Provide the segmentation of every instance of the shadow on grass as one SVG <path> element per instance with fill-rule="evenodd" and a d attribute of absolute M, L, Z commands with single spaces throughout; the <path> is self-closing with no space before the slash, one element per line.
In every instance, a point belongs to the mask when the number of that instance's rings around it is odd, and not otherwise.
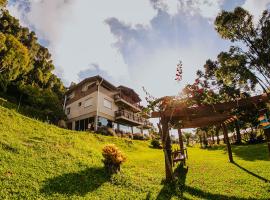
<path fill-rule="evenodd" d="M 263 160 L 269 160 L 267 148 L 267 147 L 265 143 L 264 144 L 260 144 L 242 145 L 233 145 L 232 148 L 233 153 L 237 156 L 243 159 L 248 161 Z"/>
<path fill-rule="evenodd" d="M 186 193 L 192 196 L 200 199 L 213 200 L 258 200 L 255 198 L 243 198 L 234 196 L 230 196 L 219 194 L 215 194 L 201 190 L 197 188 L 192 187 L 185 185 L 186 177 L 188 172 L 188 168 L 184 168 L 182 165 L 178 165 L 180 166 L 175 170 L 175 173 L 178 173 L 178 177 L 174 182 L 170 183 L 165 183 L 163 187 L 159 193 L 156 199 L 157 200 L 169 200 L 173 197 L 178 197 L 176 198 L 186 200 L 190 198 L 184 197 L 184 193 Z M 263 200 L 267 200 L 266 198 L 264 199 L 260 199 Z M 259 177 L 263 179 L 265 178 L 261 177 Z"/>
<path fill-rule="evenodd" d="M 171 183 L 164 183 L 164 185 L 160 192 L 159 193 L 156 199 L 159 200 L 164 200 L 164 199 L 168 200 L 172 198 L 173 196 L 177 196 L 178 198 L 183 199 L 183 194 L 185 186 L 186 176 L 188 172 L 188 166 L 186 169 L 181 163 L 174 171 L 174 176 L 178 178 L 173 182 Z"/>
<path fill-rule="evenodd" d="M 41 189 L 41 192 L 46 194 L 49 195 L 53 193 L 57 193 L 71 195 L 78 195 L 83 196 L 87 194 L 89 192 L 93 191 L 97 189 L 104 183 L 110 180 L 110 176 L 105 172 L 104 168 L 88 168 L 85 170 L 74 173 L 67 173 L 54 178 L 49 179 L 45 182 L 45 186 Z"/>
<path fill-rule="evenodd" d="M 270 183 L 270 180 L 269 180 L 254 173 L 250 171 L 245 168 L 234 162 L 233 164 L 242 170 L 255 177 L 267 183 Z"/>
<path fill-rule="evenodd" d="M 232 151 L 234 155 L 243 159 L 244 160 L 248 161 L 265 160 L 269 160 L 269 158 L 266 144 L 265 143 L 263 144 L 248 144 L 232 145 Z M 227 151 L 226 145 L 216 145 L 211 147 L 206 148 L 206 150 L 212 151 L 217 150 L 223 150 L 225 154 Z"/>

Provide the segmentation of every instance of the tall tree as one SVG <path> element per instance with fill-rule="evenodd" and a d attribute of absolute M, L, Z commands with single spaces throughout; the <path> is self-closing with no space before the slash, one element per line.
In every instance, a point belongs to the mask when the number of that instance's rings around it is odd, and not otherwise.
<path fill-rule="evenodd" d="M 244 73 L 247 73 L 248 77 L 252 76 L 252 80 L 254 81 L 254 75 L 256 79 L 264 89 L 270 87 L 270 80 L 269 82 L 270 74 L 270 12 L 266 10 L 259 21 L 258 24 L 254 25 L 253 20 L 253 16 L 247 11 L 240 7 L 236 7 L 233 12 L 223 11 L 216 17 L 215 23 L 215 27 L 220 36 L 225 39 L 229 40 L 237 45 L 232 46 L 230 52 L 224 55 L 228 58 L 222 60 L 241 60 L 242 62 L 240 70 L 244 70 Z M 246 47 L 242 48 L 239 44 L 240 43 Z"/>
<path fill-rule="evenodd" d="M 0 31 L 4 36 L 12 39 L 13 43 L 7 43 L 17 45 L 13 50 L 12 54 L 8 57 L 10 62 L 8 63 L 3 55 L 6 55 L 5 48 L 2 49 L 0 59 L 2 65 L 1 68 L 6 67 L 2 63 L 7 63 L 17 67 L 13 70 L 9 70 L 9 78 L 2 76 L 2 82 L 4 82 L 7 89 L 7 95 L 16 97 L 19 102 L 22 98 L 22 103 L 35 109 L 39 110 L 42 115 L 42 119 L 46 119 L 48 116 L 53 121 L 63 116 L 61 103 L 65 89 L 65 88 L 62 82 L 53 72 L 55 68 L 52 61 L 51 56 L 48 49 L 39 44 L 36 34 L 25 27 L 22 27 L 17 19 L 10 15 L 7 10 L 3 9 L 0 18 Z M 28 59 L 22 59 L 22 53 L 17 55 L 14 53 L 22 52 L 22 49 L 27 51 L 28 55 Z M 4 37 L 2 37 L 2 43 L 5 42 Z M 39 114 L 38 118 L 40 118 Z"/>
<path fill-rule="evenodd" d="M 13 36 L 8 34 L 6 35 L 0 32 L 0 87 L 4 90 L 6 90 L 7 84 L 11 81 L 16 79 L 19 75 L 24 74 L 25 74 L 31 70 L 31 68 L 29 68 L 29 56 L 27 48 L 21 43 Z"/>

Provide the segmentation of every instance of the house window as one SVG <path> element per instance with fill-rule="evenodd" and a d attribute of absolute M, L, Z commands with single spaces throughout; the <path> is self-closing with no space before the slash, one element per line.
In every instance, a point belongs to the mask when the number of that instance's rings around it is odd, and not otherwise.
<path fill-rule="evenodd" d="M 80 101 L 78 104 L 79 108 L 82 104 Z"/>
<path fill-rule="evenodd" d="M 70 113 L 70 108 L 69 106 L 66 110 L 66 114 L 69 115 Z"/>
<path fill-rule="evenodd" d="M 92 98 L 88 98 L 90 99 L 85 100 L 84 105 L 85 108 L 91 106 L 92 106 Z"/>
<path fill-rule="evenodd" d="M 112 109 L 112 102 L 106 99 L 105 98 L 103 104 L 104 102 L 104 107 L 111 109 Z"/>

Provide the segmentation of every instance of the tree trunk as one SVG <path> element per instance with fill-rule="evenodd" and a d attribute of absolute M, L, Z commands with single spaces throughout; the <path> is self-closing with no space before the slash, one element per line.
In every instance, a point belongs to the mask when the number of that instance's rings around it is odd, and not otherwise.
<path fill-rule="evenodd" d="M 200 134 L 199 137 L 200 146 L 202 149 L 202 136 Z"/>
<path fill-rule="evenodd" d="M 236 121 L 234 122 L 236 134 L 236 142 L 234 143 L 238 144 L 241 144 L 242 142 L 241 133 L 240 132 L 239 121 Z"/>
<path fill-rule="evenodd" d="M 264 133 L 266 137 L 266 139 L 268 146 L 269 156 L 270 158 L 270 128 L 266 129 L 264 129 Z"/>
<path fill-rule="evenodd" d="M 203 141 L 204 147 L 205 149 L 208 145 L 207 135 L 205 131 L 203 133 Z"/>
<path fill-rule="evenodd" d="M 219 146 L 220 142 L 219 135 L 219 129 L 221 128 L 217 127 L 216 130 L 217 143 Z"/>
<path fill-rule="evenodd" d="M 167 118 L 163 118 L 161 119 L 162 129 L 162 140 L 163 148 L 165 159 L 165 165 L 166 181 L 171 181 L 173 179 L 172 166 L 172 158 L 171 151 L 172 153 L 171 146 L 171 142 L 169 134 L 168 120 Z"/>
<path fill-rule="evenodd" d="M 182 134 L 181 129 L 178 129 L 179 142 L 181 154 L 185 155 L 184 154 L 184 147 Z"/>
<path fill-rule="evenodd" d="M 214 134 L 215 133 L 211 132 L 212 144 L 215 144 Z"/>
<path fill-rule="evenodd" d="M 227 146 L 228 156 L 229 156 L 229 160 L 232 164 L 234 162 L 233 159 L 231 147 L 228 135 L 228 131 L 226 126 L 223 122 L 222 124 L 223 132 L 225 141 Z"/>

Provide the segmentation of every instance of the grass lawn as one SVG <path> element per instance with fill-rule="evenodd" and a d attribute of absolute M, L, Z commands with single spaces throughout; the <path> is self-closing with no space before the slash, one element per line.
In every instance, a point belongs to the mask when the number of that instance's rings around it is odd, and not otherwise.
<path fill-rule="evenodd" d="M 236 164 L 229 164 L 224 146 L 204 150 L 196 147 L 188 148 L 189 158 L 187 164 L 188 168 L 181 168 L 175 169 L 182 175 L 175 185 L 163 184 L 164 170 L 163 151 L 149 148 L 149 142 L 133 141 L 117 138 L 95 135 L 91 133 L 68 131 L 30 119 L 6 108 L 0 107 L 0 199 L 167 199 L 234 199 L 238 200 L 253 199 L 270 199 L 270 163 L 266 145 L 238 146 L 233 146 L 234 157 Z M 122 173 L 109 177 L 103 170 L 101 150 L 104 145 L 110 143 L 115 143 L 129 158 L 122 168 Z"/>

